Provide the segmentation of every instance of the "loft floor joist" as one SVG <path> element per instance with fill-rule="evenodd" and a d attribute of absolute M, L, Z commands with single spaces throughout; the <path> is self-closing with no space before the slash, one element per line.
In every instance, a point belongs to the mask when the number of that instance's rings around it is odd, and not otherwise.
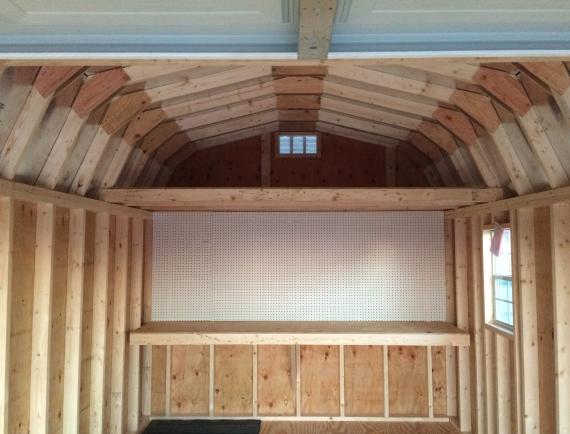
<path fill-rule="evenodd" d="M 150 210 L 205 211 L 370 211 L 393 210 L 448 210 L 466 206 L 497 201 L 504 197 L 503 189 L 496 188 L 473 189 L 465 188 L 411 188 L 405 189 L 389 188 L 261 188 L 159 188 L 157 189 L 109 189 L 100 191 L 99 196 L 104 201 Z"/>

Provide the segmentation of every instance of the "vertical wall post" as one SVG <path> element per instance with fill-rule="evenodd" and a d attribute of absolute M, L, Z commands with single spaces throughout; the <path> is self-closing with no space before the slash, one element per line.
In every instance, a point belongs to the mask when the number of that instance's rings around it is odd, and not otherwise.
<path fill-rule="evenodd" d="M 129 218 L 125 216 L 117 216 L 116 222 L 115 267 L 114 275 L 113 320 L 112 361 L 111 386 L 110 434 L 124 434 L 126 414 L 125 389 L 126 352 L 127 308 L 129 277 Z"/>
<path fill-rule="evenodd" d="M 261 187 L 271 187 L 271 161 L 272 157 L 271 146 L 271 134 L 263 134 L 261 137 Z"/>
<path fill-rule="evenodd" d="M 129 329 L 134 330 L 138 328 L 142 325 L 143 304 L 143 289 L 144 245 L 144 220 L 140 219 L 132 219 L 132 226 L 131 260 L 130 281 L 131 285 L 130 289 L 129 316 Z M 141 378 L 141 353 L 140 346 L 130 347 L 128 352 L 129 358 L 128 379 L 128 431 L 137 431 L 141 414 L 140 406 Z"/>
<path fill-rule="evenodd" d="M 519 265 L 518 214 L 516 210 L 511 210 L 510 213 L 512 253 L 512 271 L 513 293 L 513 311 L 514 315 L 513 320 L 514 352 L 514 371 L 511 376 L 512 390 L 510 394 L 511 400 L 514 404 L 515 408 L 515 416 L 512 425 L 512 433 L 523 433 L 522 413 L 523 409 L 521 387 L 521 370 L 522 372 L 521 357 L 520 323 L 521 321 L 520 310 Z M 496 348 L 497 358 L 497 370 L 501 371 L 498 343 Z M 498 411 L 497 412 L 498 421 L 500 429 L 501 422 L 500 419 L 505 416 Z M 497 381 L 497 389 L 499 389 L 500 383 L 499 378 Z"/>
<path fill-rule="evenodd" d="M 522 208 L 517 211 L 518 279 L 519 311 L 520 317 L 519 328 L 521 371 L 521 385 L 522 401 L 524 413 L 523 421 L 525 434 L 534 433 L 538 434 L 540 425 L 539 416 L 539 386 L 537 305 L 535 262 L 534 224 L 534 208 Z"/>
<path fill-rule="evenodd" d="M 0 434 L 8 434 L 8 413 L 9 391 L 9 360 L 11 309 L 12 281 L 13 232 L 14 212 L 14 204 L 12 199 L 6 198 L 0 198 Z"/>
<path fill-rule="evenodd" d="M 152 220 L 146 220 L 144 223 L 144 260 L 143 295 L 143 323 L 152 321 L 152 270 L 153 226 Z M 142 348 L 142 362 L 143 370 L 142 374 L 141 397 L 142 401 L 141 405 L 142 409 L 142 415 L 147 416 L 151 415 L 151 395 L 152 373 L 152 347 L 148 345 Z"/>
<path fill-rule="evenodd" d="M 477 420 L 477 429 L 479 434 L 484 434 L 486 429 L 486 397 L 485 342 L 484 292 L 482 279 L 483 275 L 482 226 L 480 216 L 473 216 L 471 219 L 471 233 L 472 253 L 471 257 L 472 263 L 472 286 L 471 297 L 473 317 L 474 348 L 471 349 L 474 353 L 475 366 L 471 369 L 475 369 L 475 385 L 476 392 L 475 396 L 476 400 L 475 404 Z"/>
<path fill-rule="evenodd" d="M 110 215 L 106 213 L 99 213 L 96 216 L 95 231 L 94 270 L 93 297 L 92 357 L 91 364 L 90 405 L 90 434 L 103 434 L 105 398 L 105 388 L 106 378 L 105 365 L 107 350 L 106 336 L 108 313 L 110 248 Z"/>
<path fill-rule="evenodd" d="M 455 283 L 453 220 L 451 219 L 444 219 L 445 265 L 445 277 L 447 310 L 446 315 L 446 321 L 452 323 L 456 323 Z M 446 381 L 447 403 L 447 414 L 451 417 L 457 416 L 457 380 L 456 357 L 456 349 L 452 346 L 446 346 Z"/>
<path fill-rule="evenodd" d="M 570 203 L 560 203 L 552 206 L 551 212 L 552 230 L 553 289 L 555 337 L 556 400 L 557 432 L 561 434 L 570 434 L 570 375 L 570 322 L 569 318 L 570 304 Z"/>
<path fill-rule="evenodd" d="M 395 148 L 385 147 L 385 161 L 386 187 L 396 187 L 396 152 Z"/>
<path fill-rule="evenodd" d="M 86 211 L 82 209 L 72 209 L 70 213 L 70 229 L 68 256 L 68 282 L 66 306 L 65 362 L 64 367 L 63 429 L 63 434 L 76 434 L 79 430 L 80 377 L 81 367 L 81 348 L 82 308 L 84 281 L 85 253 L 86 223 Z"/>
<path fill-rule="evenodd" d="M 455 259 L 456 319 L 457 327 L 468 332 L 468 280 L 467 247 L 467 222 L 465 218 L 454 219 L 454 243 Z M 469 347 L 457 347 L 459 406 L 459 426 L 462 431 L 471 431 L 470 378 Z"/>
<path fill-rule="evenodd" d="M 54 272 L 55 205 L 40 202 L 37 206 L 36 237 L 34 281 L 33 312 L 32 329 L 31 356 L 30 401 L 30 432 L 44 434 L 48 432 L 49 388 L 49 373 L 51 322 L 51 312 Z"/>
<path fill-rule="evenodd" d="M 433 378 L 433 355 L 432 346 L 427 346 L 427 358 L 426 356 L 427 363 L 427 378 L 428 400 L 428 417 L 433 419 L 434 415 L 434 409 Z"/>

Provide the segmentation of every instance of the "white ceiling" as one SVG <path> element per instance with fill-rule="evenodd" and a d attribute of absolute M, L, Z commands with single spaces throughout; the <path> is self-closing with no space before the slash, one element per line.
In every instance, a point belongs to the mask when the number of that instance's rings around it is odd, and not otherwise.
<path fill-rule="evenodd" d="M 0 0 L 0 52 L 96 52 L 143 53 L 148 52 L 181 53 L 297 53 L 298 0 L 14 0 Z M 455 51 L 533 49 L 565 50 L 570 48 L 570 0 L 339 0 L 332 41 L 331 52 Z"/>

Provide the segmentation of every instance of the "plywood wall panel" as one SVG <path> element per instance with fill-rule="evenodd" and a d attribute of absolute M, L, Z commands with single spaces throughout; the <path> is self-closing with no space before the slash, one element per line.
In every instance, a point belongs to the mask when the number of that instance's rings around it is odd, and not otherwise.
<path fill-rule="evenodd" d="M 433 401 L 434 415 L 439 416 L 443 416 L 447 415 L 447 380 L 446 357 L 446 347 L 432 347 L 432 365 L 433 397 Z"/>
<path fill-rule="evenodd" d="M 273 139 L 271 169 L 272 174 L 271 181 L 271 187 L 382 187 L 386 186 L 385 177 L 385 151 L 383 147 L 360 142 L 342 137 L 321 133 L 320 156 L 315 158 L 280 157 L 276 155 L 275 136 Z"/>
<path fill-rule="evenodd" d="M 215 368 L 214 373 L 215 395 L 214 400 L 215 416 L 248 416 L 253 414 L 252 400 L 253 398 L 253 380 L 252 376 L 253 370 L 252 364 L 253 350 L 252 346 L 244 345 L 220 345 L 215 347 L 215 353 L 214 362 Z"/>
<path fill-rule="evenodd" d="M 389 407 L 391 416 L 427 416 L 428 412 L 427 385 L 427 351 L 425 347 L 405 346 L 392 346 L 388 348 L 389 371 Z"/>
<path fill-rule="evenodd" d="M 258 348 L 258 414 L 261 416 L 290 416 L 295 415 L 296 407 L 295 397 L 296 393 L 295 362 L 295 348 L 292 346 L 276 345 L 260 345 Z"/>
<path fill-rule="evenodd" d="M 151 415 L 165 415 L 165 402 L 166 398 L 165 394 L 166 390 L 166 346 L 154 346 L 152 349 L 152 370 L 151 393 Z"/>
<path fill-rule="evenodd" d="M 175 170 L 169 181 L 169 186 L 175 187 L 190 186 L 239 187 L 259 187 L 261 183 L 261 141 L 259 137 L 239 141 L 229 144 L 208 149 L 197 152 Z"/>
<path fill-rule="evenodd" d="M 170 406 L 172 415 L 208 415 L 209 405 L 209 346 L 205 345 L 203 346 L 173 346 L 171 350 L 171 402 Z"/>
<path fill-rule="evenodd" d="M 8 433 L 13 434 L 27 434 L 29 429 L 30 374 L 31 364 L 31 343 L 34 278 L 36 205 L 25 202 L 14 202 L 14 237 L 12 294 L 12 309 L 11 318 L 9 400 Z"/>
<path fill-rule="evenodd" d="M 271 142 L 269 164 L 264 165 L 270 168 L 270 173 L 265 175 L 265 182 L 275 187 L 385 187 L 385 151 L 383 147 L 328 134 L 321 134 L 321 148 L 319 157 L 280 157 L 276 155 L 275 135 L 271 133 Z M 261 137 L 255 137 L 196 152 L 175 170 L 170 180 L 170 187 L 196 187 L 200 186 L 221 187 L 260 187 L 262 181 L 261 158 Z M 420 171 L 420 178 L 424 177 Z"/>
<path fill-rule="evenodd" d="M 340 413 L 340 385 L 339 346 L 301 346 L 300 352 L 301 364 L 301 412 L 303 416 L 338 416 Z"/>
<path fill-rule="evenodd" d="M 345 346 L 345 371 L 344 375 L 345 385 L 345 414 L 348 416 L 380 416 L 384 414 L 384 378 L 383 355 L 383 347 L 377 346 Z"/>
<path fill-rule="evenodd" d="M 58 434 L 62 432 L 63 384 L 64 353 L 65 341 L 65 313 L 67 286 L 68 247 L 69 225 L 69 210 L 56 207 L 54 245 L 52 309 L 50 352 L 49 406 L 48 433 L 53 434 Z"/>

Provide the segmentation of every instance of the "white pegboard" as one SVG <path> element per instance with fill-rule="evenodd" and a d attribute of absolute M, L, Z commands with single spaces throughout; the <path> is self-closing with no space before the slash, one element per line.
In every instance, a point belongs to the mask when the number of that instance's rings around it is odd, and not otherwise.
<path fill-rule="evenodd" d="M 212 213 L 169 212 L 154 214 L 153 320 L 211 320 L 228 321 L 281 320 L 285 321 L 322 320 L 355 321 L 378 320 L 413 321 L 445 321 L 444 249 L 443 216 L 442 212 L 284 213 Z"/>

